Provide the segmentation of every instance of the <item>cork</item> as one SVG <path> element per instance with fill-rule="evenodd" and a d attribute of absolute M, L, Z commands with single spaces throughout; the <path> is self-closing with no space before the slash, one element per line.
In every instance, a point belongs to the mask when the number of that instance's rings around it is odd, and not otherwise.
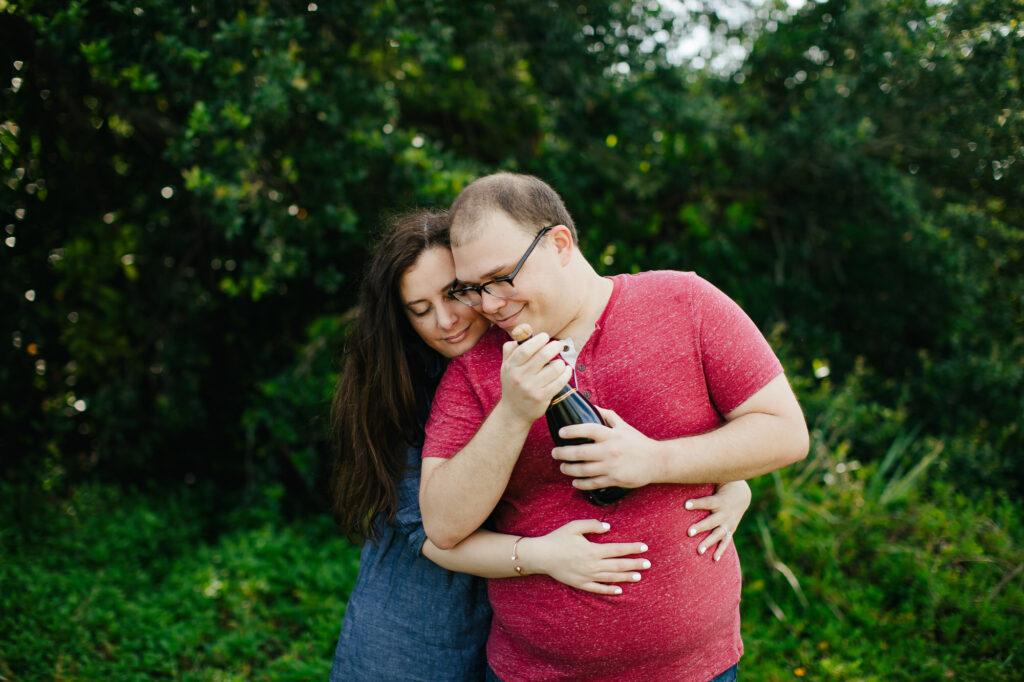
<path fill-rule="evenodd" d="M 533 335 L 532 329 L 529 324 L 523 323 L 513 328 L 510 334 L 512 339 L 520 343 L 524 342 Z"/>

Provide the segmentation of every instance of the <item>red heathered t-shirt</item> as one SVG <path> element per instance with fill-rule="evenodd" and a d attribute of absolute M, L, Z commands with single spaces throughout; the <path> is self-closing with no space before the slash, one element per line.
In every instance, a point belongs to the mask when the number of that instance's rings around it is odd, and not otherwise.
<path fill-rule="evenodd" d="M 639 583 L 622 583 L 623 595 L 605 596 L 576 590 L 543 575 L 489 580 L 489 595 L 494 612 L 487 657 L 496 674 L 507 682 L 526 680 L 708 680 L 737 663 L 742 653 L 739 608 L 741 577 L 737 553 L 729 550 L 718 563 L 696 549 L 703 536 L 687 537 L 686 530 L 707 512 L 684 510 L 684 500 L 710 494 L 714 486 L 654 484 L 630 492 L 623 500 L 606 507 L 593 507 L 560 471 L 550 452 L 554 446 L 542 417 L 532 427 L 504 494 L 489 522 L 499 532 L 540 537 L 575 519 L 597 518 L 609 522 L 611 531 L 591 539 L 598 542 L 647 542 L 651 564 Z M 614 291 L 590 338 L 579 352 L 576 368 L 577 387 L 597 405 L 612 409 L 647 437 L 662 440 L 703 433 L 723 424 L 723 415 L 733 410 L 782 372 L 782 366 L 750 318 L 723 293 L 693 273 L 660 271 L 613 277 Z M 501 346 L 508 338 L 494 327 L 473 350 L 450 363 L 434 398 L 423 457 L 451 457 L 469 441 L 500 398 Z"/>

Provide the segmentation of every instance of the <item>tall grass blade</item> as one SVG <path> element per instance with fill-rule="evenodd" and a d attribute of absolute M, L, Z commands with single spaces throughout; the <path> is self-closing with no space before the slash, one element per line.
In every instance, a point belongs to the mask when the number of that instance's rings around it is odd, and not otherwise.
<path fill-rule="evenodd" d="M 759 531 L 764 547 L 766 561 L 772 568 L 782 574 L 793 590 L 802 606 L 806 608 L 809 604 L 807 599 L 803 592 L 798 579 L 791 569 L 783 562 L 779 558 L 775 552 L 770 530 L 764 520 L 763 516 L 758 515 L 757 520 Z"/>
<path fill-rule="evenodd" d="M 867 485 L 864 496 L 873 500 L 880 500 L 889 484 L 889 472 L 899 463 L 910 446 L 915 440 L 920 428 L 916 427 L 908 432 L 902 432 L 894 438 L 881 462 Z M 900 478 L 902 475 L 898 470 L 891 478 Z"/>
<path fill-rule="evenodd" d="M 922 458 L 907 474 L 894 478 L 886 485 L 879 498 L 879 502 L 884 505 L 903 499 L 911 490 L 915 482 L 937 458 L 944 448 L 944 443 L 938 443 L 929 454 Z"/>

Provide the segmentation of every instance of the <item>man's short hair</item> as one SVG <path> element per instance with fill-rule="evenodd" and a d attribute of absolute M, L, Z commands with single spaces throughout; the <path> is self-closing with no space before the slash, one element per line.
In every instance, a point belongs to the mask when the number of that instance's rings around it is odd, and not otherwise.
<path fill-rule="evenodd" d="M 482 220 L 492 211 L 501 210 L 533 236 L 542 228 L 551 225 L 564 225 L 570 230 L 574 243 L 578 241 L 576 229 L 563 201 L 554 189 L 537 177 L 505 172 L 501 172 L 479 178 L 463 189 L 450 208 L 451 238 L 453 245 L 463 244 L 477 234 Z"/>

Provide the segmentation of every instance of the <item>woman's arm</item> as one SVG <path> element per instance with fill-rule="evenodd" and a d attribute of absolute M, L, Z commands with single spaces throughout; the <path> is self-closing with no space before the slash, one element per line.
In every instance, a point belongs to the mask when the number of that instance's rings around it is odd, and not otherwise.
<path fill-rule="evenodd" d="M 702 532 L 710 531 L 698 546 L 698 552 L 702 555 L 710 546 L 719 543 L 713 557 L 716 562 L 723 556 L 751 500 L 751 489 L 745 480 L 739 480 L 718 485 L 716 493 L 710 496 L 689 500 L 685 503 L 686 509 L 707 509 L 712 513 L 689 528 L 687 532 L 691 537 Z"/>
<path fill-rule="evenodd" d="M 573 521 L 546 535 L 532 538 L 524 537 L 515 544 L 518 537 L 479 529 L 450 550 L 438 549 L 428 538 L 422 548 L 422 553 L 435 563 L 449 570 L 466 573 L 486 578 L 505 578 L 537 574 L 545 574 L 564 584 L 585 591 L 608 595 L 621 594 L 622 588 L 610 583 L 635 582 L 641 579 L 640 571 L 650 567 L 649 560 L 629 556 L 648 550 L 644 543 L 598 543 L 589 541 L 584 535 L 605 533 L 611 527 L 594 519 Z"/>

